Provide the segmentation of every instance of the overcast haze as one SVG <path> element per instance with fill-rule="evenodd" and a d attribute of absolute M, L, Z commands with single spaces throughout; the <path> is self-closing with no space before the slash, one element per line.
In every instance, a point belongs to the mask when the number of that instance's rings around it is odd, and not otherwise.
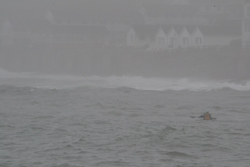
<path fill-rule="evenodd" d="M 149 0 L 74 0 L 0 0 L 1 49 L 2 68 L 12 71 L 29 71 L 53 73 L 64 73 L 76 75 L 144 75 L 169 77 L 176 76 L 183 77 L 187 76 L 228 77 L 240 76 L 245 77 L 248 65 L 245 54 L 245 49 L 241 49 L 244 44 L 242 44 L 242 23 L 244 12 L 244 0 L 213 0 L 159 0 L 155 1 Z M 177 36 L 170 37 L 176 32 Z M 232 53 L 230 49 L 234 48 Z"/>
<path fill-rule="evenodd" d="M 122 0 L 1 0 L 0 3 L 1 15 L 2 13 L 1 18 L 5 18 L 11 15 L 16 16 L 20 14 L 18 13 L 29 12 L 35 14 L 40 13 L 40 14 L 44 12 L 48 9 L 53 8 L 55 5 L 63 10 L 67 10 L 77 8 L 81 8 L 85 6 L 86 5 L 95 5 L 95 7 L 102 8 L 102 4 L 106 4 L 110 6 L 110 8 L 112 8 L 116 7 L 117 3 L 119 4 L 126 3 L 130 3 L 131 5 L 136 4 L 146 4 L 144 3 L 153 4 L 164 4 L 168 2 L 168 0 L 126 0 L 125 2 Z M 227 0 L 223 2 L 228 2 L 241 3 L 245 1 L 243 0 Z M 213 2 L 209 0 L 201 0 L 197 1 L 200 3 L 205 2 L 203 3 Z M 36 15 L 31 15 L 29 16 L 33 17 Z M 224 1 L 220 0 L 220 3 Z"/>
<path fill-rule="evenodd" d="M 250 0 L 0 0 L 0 167 L 160 167 L 247 167 L 250 163 L 250 111 Z"/>

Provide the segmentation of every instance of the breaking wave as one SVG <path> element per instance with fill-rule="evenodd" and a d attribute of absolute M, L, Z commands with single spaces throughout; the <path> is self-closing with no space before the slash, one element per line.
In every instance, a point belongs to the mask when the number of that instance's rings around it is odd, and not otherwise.
<path fill-rule="evenodd" d="M 147 78 L 139 76 L 114 76 L 106 77 L 92 76 L 86 77 L 78 76 L 56 75 L 44 75 L 32 73 L 14 73 L 10 72 L 0 69 L 0 85 L 6 85 L 26 87 L 30 87 L 50 89 L 67 89 L 80 87 L 103 88 L 130 88 L 140 90 L 147 90 L 164 91 L 171 90 L 178 91 L 182 90 L 199 91 L 207 91 L 223 89 L 229 89 L 241 91 L 250 91 L 250 80 L 232 81 L 205 80 L 194 78 Z"/>
<path fill-rule="evenodd" d="M 26 78 L 31 76 L 29 75 L 34 73 L 28 72 L 23 72 L 19 73 L 15 72 L 10 72 L 1 68 L 0 69 L 0 79 L 3 78 Z"/>

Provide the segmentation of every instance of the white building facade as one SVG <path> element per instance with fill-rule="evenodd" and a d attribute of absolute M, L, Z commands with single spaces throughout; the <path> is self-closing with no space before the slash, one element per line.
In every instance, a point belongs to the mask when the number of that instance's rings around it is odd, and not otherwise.
<path fill-rule="evenodd" d="M 168 45 L 169 49 L 174 49 L 178 48 L 179 44 L 178 43 L 178 34 L 174 28 L 171 28 L 169 32 L 166 34 L 168 34 L 168 38 L 169 40 Z"/>
<path fill-rule="evenodd" d="M 202 33 L 201 32 L 198 27 L 196 28 L 195 29 L 191 35 L 191 41 L 192 39 L 191 43 L 193 47 L 203 47 L 204 43 L 204 37 Z"/>
<path fill-rule="evenodd" d="M 163 30 L 161 27 L 156 34 L 155 40 L 153 45 L 153 49 L 154 48 L 158 50 L 163 50 L 167 48 L 168 46 L 168 39 L 167 35 Z"/>
<path fill-rule="evenodd" d="M 184 27 L 181 31 L 179 35 L 179 44 L 180 48 L 187 48 L 191 46 L 191 41 L 192 43 L 191 38 L 191 34 L 187 31 L 188 30 Z"/>

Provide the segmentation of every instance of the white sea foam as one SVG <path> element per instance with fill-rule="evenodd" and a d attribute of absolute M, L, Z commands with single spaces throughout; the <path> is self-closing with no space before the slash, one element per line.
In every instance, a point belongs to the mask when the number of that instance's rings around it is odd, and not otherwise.
<path fill-rule="evenodd" d="M 10 72 L 1 68 L 0 69 L 0 78 L 29 78 L 31 74 L 35 74 L 34 73 L 24 72 L 19 72 L 21 73 L 15 72 Z"/>
<path fill-rule="evenodd" d="M 137 76 L 115 76 L 105 77 L 93 76 L 85 77 L 79 76 L 57 75 L 44 75 L 32 73 L 14 73 L 6 71 L 7 70 L 0 69 L 0 79 L 16 79 L 12 82 L 8 82 L 8 84 L 14 83 L 12 85 L 20 86 L 17 84 L 21 83 L 26 86 L 31 86 L 41 88 L 58 89 L 73 88 L 85 86 L 91 87 L 110 88 L 128 87 L 140 90 L 154 90 L 158 91 L 173 90 L 185 90 L 198 91 L 202 90 L 207 91 L 220 89 L 225 88 L 229 88 L 234 90 L 245 91 L 250 91 L 250 80 L 246 81 L 239 81 L 237 82 L 204 80 L 191 78 L 148 78 Z"/>
<path fill-rule="evenodd" d="M 140 90 L 154 90 L 159 91 L 174 90 L 178 91 L 183 90 L 198 91 L 202 90 L 205 91 L 216 90 L 225 88 L 229 88 L 234 90 L 245 91 L 250 91 L 250 81 L 246 81 L 243 83 L 238 83 L 223 81 L 201 80 L 192 78 L 148 78 L 137 76 L 125 76 L 117 77 L 119 76 L 101 77 L 96 76 L 88 77 L 64 76 L 57 76 L 45 75 L 43 76 L 31 76 L 34 78 L 39 78 L 42 82 L 36 85 L 37 87 L 44 88 L 73 88 L 85 86 L 93 87 L 108 88 L 114 88 L 125 87 L 132 88 Z"/>
<path fill-rule="evenodd" d="M 250 81 L 246 81 L 243 83 L 236 83 L 225 81 L 221 81 L 203 80 L 191 78 L 153 78 L 133 77 L 129 77 L 123 76 L 125 77 L 113 77 L 103 78 L 104 81 L 106 81 L 106 86 L 109 87 L 128 87 L 137 89 L 142 90 L 155 90 L 159 91 L 172 90 L 187 90 L 196 91 L 203 90 L 207 91 L 220 89 L 224 88 L 228 88 L 241 91 L 249 91 L 250 89 Z"/>

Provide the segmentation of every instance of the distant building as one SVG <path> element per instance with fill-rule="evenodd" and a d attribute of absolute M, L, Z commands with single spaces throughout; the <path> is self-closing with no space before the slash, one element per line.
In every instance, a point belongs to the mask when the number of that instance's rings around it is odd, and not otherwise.
<path fill-rule="evenodd" d="M 167 31 L 165 27 L 164 30 L 161 28 L 159 28 L 157 32 L 153 42 L 151 46 L 149 47 L 152 49 L 162 50 L 167 49 L 168 45 L 168 31 L 170 31 L 170 29 L 167 29 Z"/>
<path fill-rule="evenodd" d="M 175 28 L 172 27 L 170 30 L 170 31 L 167 32 L 168 40 L 168 48 L 171 49 L 175 49 L 179 47 L 178 40 L 178 33 Z"/>
<path fill-rule="evenodd" d="M 202 33 L 199 28 L 194 26 L 166 25 L 156 26 L 148 25 L 146 26 L 139 26 L 133 27 L 128 31 L 127 36 L 127 46 L 132 46 L 138 48 L 147 48 L 147 50 L 168 50 L 180 48 L 197 47 L 202 47 L 204 44 L 204 37 Z"/>
<path fill-rule="evenodd" d="M 197 47 L 199 48 L 204 46 L 204 35 L 203 35 L 198 27 L 197 26 L 191 35 L 191 43 L 193 47 Z"/>
<path fill-rule="evenodd" d="M 127 34 L 127 46 L 137 48 L 148 48 L 151 44 L 155 37 L 158 30 L 159 30 L 159 26 L 146 26 L 139 25 L 131 27 Z"/>
<path fill-rule="evenodd" d="M 179 34 L 179 46 L 182 48 L 187 48 L 191 46 L 191 35 L 186 28 L 185 26 L 184 28 L 182 28 L 181 32 Z"/>
<path fill-rule="evenodd" d="M 242 46 L 243 48 L 250 47 L 250 0 L 245 0 L 244 13 L 244 15 L 242 23 Z"/>
<path fill-rule="evenodd" d="M 170 25 L 171 26 L 166 25 L 156 26 L 149 25 L 147 26 L 132 27 L 127 34 L 127 46 L 138 48 L 147 48 L 147 50 L 164 50 L 182 48 L 192 48 L 215 47 L 220 47 L 229 46 L 232 42 L 236 41 L 240 41 L 241 37 L 241 26 L 237 25 L 238 26 L 228 26 L 224 25 L 216 26 L 192 26 Z"/>

